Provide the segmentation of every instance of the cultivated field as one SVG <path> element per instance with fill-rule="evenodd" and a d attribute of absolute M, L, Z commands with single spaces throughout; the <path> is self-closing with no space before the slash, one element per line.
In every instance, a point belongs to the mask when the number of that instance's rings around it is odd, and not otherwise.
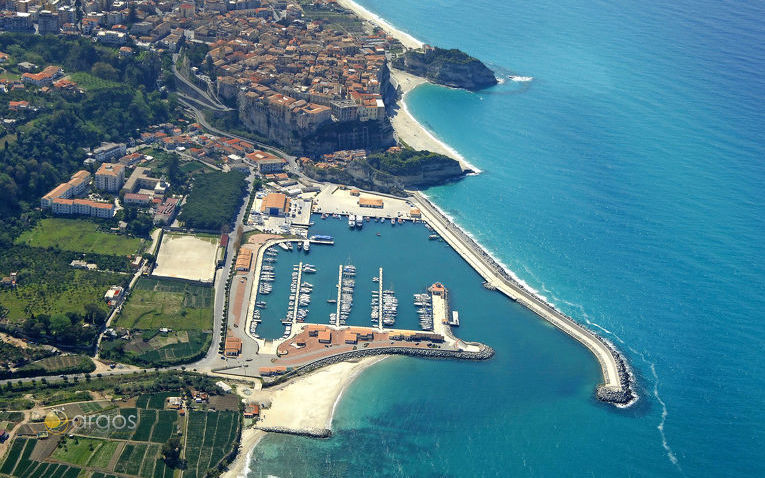
<path fill-rule="evenodd" d="M 153 273 L 154 276 L 176 278 L 205 282 L 212 282 L 214 278 L 218 242 L 217 238 L 207 236 L 195 235 L 172 234 L 166 233 L 163 237 L 156 260 L 156 266 Z"/>
<path fill-rule="evenodd" d="M 204 477 L 207 470 L 215 467 L 232 448 L 233 444 L 237 437 L 239 425 L 239 414 L 235 412 L 206 412 L 190 411 L 187 432 L 187 442 L 185 454 L 187 462 L 187 468 L 183 473 L 183 478 L 189 478 Z"/>
<path fill-rule="evenodd" d="M 119 256 L 129 255 L 138 252 L 144 240 L 99 231 L 96 223 L 87 220 L 75 219 L 48 218 L 40 220 L 33 230 L 26 231 L 16 240 L 16 244 L 24 244 L 32 247 L 53 248 L 61 250 Z"/>
<path fill-rule="evenodd" d="M 132 329 L 157 329 L 165 327 L 175 330 L 208 330 L 211 326 L 213 300 L 211 287 L 196 285 L 181 281 L 141 278 L 136 284 L 114 325 Z"/>

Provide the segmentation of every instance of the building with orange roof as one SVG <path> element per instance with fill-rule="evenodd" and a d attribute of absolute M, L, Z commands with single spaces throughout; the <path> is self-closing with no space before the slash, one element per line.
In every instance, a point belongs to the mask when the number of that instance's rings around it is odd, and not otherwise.
<path fill-rule="evenodd" d="M 355 333 L 348 330 L 343 334 L 344 343 L 349 344 L 357 344 L 358 340 L 358 335 Z"/>
<path fill-rule="evenodd" d="M 41 198 L 41 207 L 44 209 L 51 208 L 54 199 L 61 198 L 68 199 L 83 194 L 87 189 L 91 175 L 88 171 L 80 170 L 72 175 L 71 179 L 67 182 L 59 185 Z"/>
<path fill-rule="evenodd" d="M 102 163 L 95 175 L 95 183 L 97 188 L 109 192 L 119 192 L 125 180 L 125 165 L 118 163 Z"/>
<path fill-rule="evenodd" d="M 237 257 L 235 267 L 236 271 L 249 271 L 251 265 L 253 253 L 248 249 L 241 249 Z"/>
<path fill-rule="evenodd" d="M 233 336 L 227 336 L 225 341 L 224 350 L 224 356 L 235 357 L 241 354 L 242 348 L 242 340 L 237 337 Z"/>
<path fill-rule="evenodd" d="M 26 73 L 22 74 L 22 81 L 38 86 L 44 86 L 49 85 L 57 78 L 63 74 L 63 70 L 58 66 L 49 66 L 39 73 Z"/>
<path fill-rule="evenodd" d="M 260 174 L 264 174 L 279 173 L 283 171 L 286 164 L 286 160 L 269 153 L 258 150 L 245 155 L 245 159 L 252 165 L 257 168 Z"/>
<path fill-rule="evenodd" d="M 330 330 L 325 329 L 318 332 L 317 336 L 319 344 L 320 343 L 324 343 L 326 344 L 331 343 L 332 339 L 332 334 Z"/>
<path fill-rule="evenodd" d="M 358 204 L 360 207 L 375 208 L 383 208 L 383 200 L 379 198 L 374 198 L 360 197 L 358 200 Z"/>
<path fill-rule="evenodd" d="M 262 200 L 261 207 L 261 213 L 273 216 L 283 216 L 289 212 L 290 202 L 289 198 L 285 194 L 279 193 L 270 193 Z"/>

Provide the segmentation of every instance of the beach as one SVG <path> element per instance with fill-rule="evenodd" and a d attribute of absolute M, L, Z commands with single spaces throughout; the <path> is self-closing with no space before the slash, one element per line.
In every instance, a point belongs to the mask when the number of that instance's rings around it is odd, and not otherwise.
<path fill-rule="evenodd" d="M 397 39 L 406 47 L 416 49 L 422 47 L 424 43 L 405 32 L 396 28 L 379 16 L 356 3 L 350 0 L 337 0 L 338 4 L 354 12 L 357 16 L 378 26 L 387 32 L 391 36 Z"/>
<path fill-rule="evenodd" d="M 393 110 L 390 114 L 391 123 L 398 139 L 413 148 L 419 150 L 428 150 L 451 157 L 459 161 L 463 170 L 470 170 L 476 173 L 481 172 L 478 168 L 470 163 L 456 150 L 437 138 L 412 116 L 407 107 L 405 100 L 406 95 L 418 86 L 429 81 L 423 78 L 398 70 L 390 68 L 392 80 L 400 87 L 400 95 Z M 338 0 L 340 5 L 352 11 L 361 18 L 375 24 L 384 30 L 392 37 L 400 41 L 405 47 L 417 49 L 425 44 L 409 34 L 398 29 L 380 17 L 354 2 L 349 0 Z"/>
<path fill-rule="evenodd" d="M 258 392 L 266 400 L 271 402 L 271 407 L 263 410 L 257 426 L 261 428 L 276 429 L 287 429 L 291 431 L 313 433 L 331 429 L 331 424 L 335 409 L 346 387 L 365 369 L 385 358 L 383 357 L 371 357 L 358 360 L 334 364 L 270 389 L 265 389 Z M 310 397 L 310 406 L 306 406 L 307 397 Z"/>
<path fill-rule="evenodd" d="M 335 410 L 345 390 L 359 374 L 369 367 L 385 359 L 385 356 L 367 358 L 334 364 L 270 389 L 257 390 L 247 399 L 271 405 L 261 409 L 261 418 L 257 423 L 256 428 L 245 429 L 242 434 L 239 453 L 222 477 L 227 478 L 236 478 L 245 477 L 251 452 L 267 433 L 264 429 L 275 429 L 298 433 L 312 434 L 330 430 Z"/>
<path fill-rule="evenodd" d="M 267 433 L 254 427 L 243 430 L 240 443 L 240 450 L 233 462 L 229 466 L 228 470 L 221 475 L 222 478 L 246 478 L 247 474 L 248 464 L 251 452 L 254 448 Z"/>

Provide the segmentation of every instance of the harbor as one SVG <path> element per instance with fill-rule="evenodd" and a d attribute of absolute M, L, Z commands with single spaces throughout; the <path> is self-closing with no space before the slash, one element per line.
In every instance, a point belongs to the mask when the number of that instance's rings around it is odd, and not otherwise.
<path fill-rule="evenodd" d="M 453 309 L 453 296 L 445 285 L 452 280 L 429 275 L 427 269 L 417 274 L 402 273 L 402 264 L 415 264 L 427 257 L 429 252 L 447 247 L 467 262 L 480 277 L 483 288 L 488 291 L 498 291 L 532 311 L 582 344 L 595 355 L 601 367 L 603 383 L 596 388 L 600 400 L 627 405 L 635 398 L 630 387 L 631 375 L 626 363 L 613 346 L 537 297 L 517 282 L 470 238 L 418 193 L 408 198 L 383 198 L 381 204 L 393 203 L 398 209 L 394 212 L 379 208 L 365 209 L 363 214 L 330 212 L 339 208 L 336 198 L 340 195 L 343 202 L 364 196 L 343 188 L 325 188 L 323 208 L 314 206 L 310 231 L 301 239 L 276 241 L 258 254 L 255 280 L 258 299 L 251 298 L 250 325 L 246 330 L 257 340 L 262 351 L 276 354 L 281 341 L 288 341 L 301 333 L 306 323 L 323 324 L 339 329 L 346 327 L 371 327 L 378 331 L 397 329 L 428 332 L 454 338 L 453 328 L 465 326 L 458 309 Z M 274 281 L 286 267 L 291 268 L 292 279 L 287 300 L 288 314 L 280 316 L 269 308 L 269 303 L 284 300 Z M 412 231 L 426 243 L 422 246 L 414 246 L 419 253 L 407 260 L 398 245 L 405 243 L 389 236 L 410 236 Z M 308 289 L 302 285 L 303 272 L 312 273 L 314 282 Z M 412 305 L 399 310 L 399 297 L 412 297 Z M 310 249 L 313 264 L 305 264 L 294 255 L 307 255 Z M 310 295 L 302 295 L 314 291 L 321 299 L 312 303 L 309 317 Z M 369 297 L 368 307 L 356 304 L 358 297 Z M 283 257 L 288 260 L 283 266 L 276 260 Z M 393 256 L 382 251 L 397 251 Z M 311 251 L 310 243 L 318 246 Z"/>

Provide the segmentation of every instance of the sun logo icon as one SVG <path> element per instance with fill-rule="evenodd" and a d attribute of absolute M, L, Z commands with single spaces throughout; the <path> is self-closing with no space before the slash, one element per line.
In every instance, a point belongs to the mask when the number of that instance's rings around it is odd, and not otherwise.
<path fill-rule="evenodd" d="M 65 434 L 71 427 L 71 422 L 63 411 L 64 410 L 52 410 L 45 416 L 44 423 L 48 431 L 55 434 Z"/>

